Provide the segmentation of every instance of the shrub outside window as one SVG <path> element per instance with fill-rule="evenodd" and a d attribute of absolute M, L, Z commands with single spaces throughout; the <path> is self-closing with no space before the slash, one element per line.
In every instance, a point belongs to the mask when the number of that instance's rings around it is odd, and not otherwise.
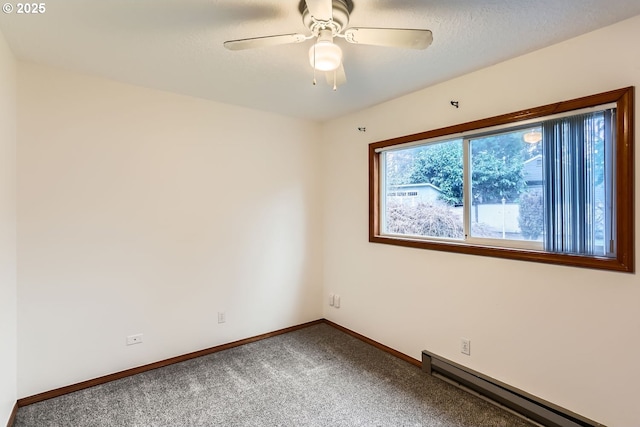
<path fill-rule="evenodd" d="M 487 119 L 370 144 L 369 154 L 370 176 L 370 241 L 404 246 L 630 272 L 634 272 L 633 174 L 633 87 L 618 90 Z"/>

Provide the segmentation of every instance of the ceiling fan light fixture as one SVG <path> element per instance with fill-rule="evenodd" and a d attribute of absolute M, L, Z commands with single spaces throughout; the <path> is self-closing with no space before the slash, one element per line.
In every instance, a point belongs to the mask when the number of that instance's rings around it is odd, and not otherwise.
<path fill-rule="evenodd" d="M 332 42 L 327 40 L 319 40 L 309 49 L 309 58 L 311 66 L 320 71 L 332 71 L 337 69 L 340 65 L 342 61 L 342 51 L 340 47 Z"/>
<path fill-rule="evenodd" d="M 433 41 L 432 31 L 424 29 L 360 27 L 352 27 L 348 28 L 350 15 L 354 7 L 352 0 L 300 0 L 298 9 L 302 16 L 303 25 L 310 31 L 306 33 L 290 33 L 224 41 L 224 47 L 232 51 L 300 43 L 315 39 L 315 42 L 308 51 L 309 61 L 313 69 L 313 84 L 316 85 L 316 74 L 323 73 L 329 83 L 335 90 L 337 86 L 346 82 L 345 70 L 343 64 L 343 53 L 340 47 L 333 42 L 335 37 L 339 37 L 348 44 L 393 47 L 412 49 L 426 49 Z"/>

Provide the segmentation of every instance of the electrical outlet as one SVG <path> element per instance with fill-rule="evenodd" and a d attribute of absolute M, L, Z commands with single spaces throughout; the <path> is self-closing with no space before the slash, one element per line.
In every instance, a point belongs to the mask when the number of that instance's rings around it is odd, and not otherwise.
<path fill-rule="evenodd" d="M 336 308 L 340 308 L 340 296 L 338 295 L 334 295 L 334 307 Z"/>
<path fill-rule="evenodd" d="M 226 321 L 226 316 L 225 312 L 218 312 L 218 323 L 225 323 Z"/>
<path fill-rule="evenodd" d="M 131 335 L 126 337 L 126 341 L 127 345 L 139 344 L 143 342 L 143 334 L 134 334 L 136 335 Z"/>
<path fill-rule="evenodd" d="M 329 294 L 329 306 L 334 306 L 334 298 L 335 298 L 334 294 Z"/>
<path fill-rule="evenodd" d="M 461 353 L 468 355 L 470 355 L 470 340 L 466 338 L 461 338 Z"/>

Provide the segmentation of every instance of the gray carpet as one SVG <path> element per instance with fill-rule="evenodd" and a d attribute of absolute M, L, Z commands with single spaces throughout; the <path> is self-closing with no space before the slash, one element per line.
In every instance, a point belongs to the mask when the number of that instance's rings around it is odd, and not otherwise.
<path fill-rule="evenodd" d="M 527 422 L 445 382 L 425 374 L 417 367 L 394 357 L 325 324 L 320 324 L 300 330 L 137 375 L 24 407 L 18 410 L 15 427 L 78 426 L 145 426 L 318 426 L 441 426 L 480 427 L 484 426 L 531 427 Z"/>

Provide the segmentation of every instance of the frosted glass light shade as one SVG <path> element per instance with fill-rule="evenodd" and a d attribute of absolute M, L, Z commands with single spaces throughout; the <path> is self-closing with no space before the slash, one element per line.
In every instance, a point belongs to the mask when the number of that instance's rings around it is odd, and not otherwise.
<path fill-rule="evenodd" d="M 309 51 L 309 58 L 311 66 L 320 71 L 332 71 L 336 69 L 340 66 L 342 59 L 342 52 L 339 46 L 329 41 L 324 40 L 320 40 L 312 46 Z"/>

